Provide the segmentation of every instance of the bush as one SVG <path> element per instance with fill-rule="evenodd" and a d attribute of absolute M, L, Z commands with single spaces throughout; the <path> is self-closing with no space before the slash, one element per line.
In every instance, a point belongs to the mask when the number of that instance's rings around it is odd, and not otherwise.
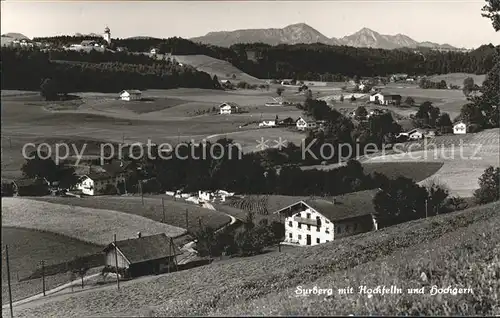
<path fill-rule="evenodd" d="M 477 203 L 481 204 L 485 204 L 491 202 L 500 200 L 500 167 L 495 168 L 491 166 L 484 171 L 483 175 L 479 178 L 479 182 L 480 188 L 474 192 L 474 197 Z"/>
<path fill-rule="evenodd" d="M 1 186 L 1 197 L 9 197 L 13 196 L 14 192 L 14 191 L 12 183 L 2 181 Z"/>
<path fill-rule="evenodd" d="M 470 124 L 467 128 L 467 132 L 472 133 L 476 133 L 482 130 L 482 127 L 478 124 Z"/>

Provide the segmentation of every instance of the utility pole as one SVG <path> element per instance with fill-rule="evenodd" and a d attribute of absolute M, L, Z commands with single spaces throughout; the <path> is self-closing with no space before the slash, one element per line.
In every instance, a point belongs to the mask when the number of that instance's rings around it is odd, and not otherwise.
<path fill-rule="evenodd" d="M 188 217 L 188 209 L 186 209 L 185 212 L 186 229 L 187 231 L 188 229 L 188 224 L 189 226 Z"/>
<path fill-rule="evenodd" d="M 428 217 L 428 201 L 426 198 L 425 202 L 425 206 L 426 218 Z"/>
<path fill-rule="evenodd" d="M 122 144 L 125 144 L 124 138 L 124 134 L 122 134 Z"/>
<path fill-rule="evenodd" d="M 141 195 L 142 206 L 143 205 L 144 207 L 144 199 L 142 185 L 142 181 L 140 180 L 138 180 L 138 187 L 140 191 Z"/>
<path fill-rule="evenodd" d="M 41 260 L 42 272 L 42 285 L 43 295 L 46 296 L 45 285 L 45 261 L 43 260 Z"/>
<path fill-rule="evenodd" d="M 117 282 L 117 288 L 119 291 L 119 281 L 118 264 L 118 259 L 117 255 L 118 251 L 116 243 L 116 234 L 114 234 L 114 238 L 115 254 L 115 271 Z"/>
<path fill-rule="evenodd" d="M 10 273 L 10 266 L 8 252 L 8 245 L 6 245 L 6 259 L 7 277 L 8 283 L 9 301 L 10 313 L 11 317 L 13 317 L 13 313 L 12 296 L 11 286 Z"/>
<path fill-rule="evenodd" d="M 162 196 L 162 212 L 163 216 L 162 218 L 162 222 L 165 223 L 165 208 L 164 203 L 164 199 Z"/>

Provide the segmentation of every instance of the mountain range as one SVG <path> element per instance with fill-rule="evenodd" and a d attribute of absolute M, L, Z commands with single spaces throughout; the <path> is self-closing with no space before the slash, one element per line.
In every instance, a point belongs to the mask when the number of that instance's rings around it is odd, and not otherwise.
<path fill-rule="evenodd" d="M 209 32 L 205 36 L 190 38 L 191 41 L 226 47 L 239 43 L 255 43 L 259 42 L 271 45 L 286 44 L 301 44 L 322 43 L 332 45 L 343 45 L 357 47 L 367 47 L 384 49 L 409 48 L 424 47 L 433 49 L 454 50 L 461 50 L 448 44 L 440 44 L 427 41 L 419 42 L 403 34 L 389 35 L 384 35 L 372 30 L 368 28 L 363 28 L 357 32 L 341 38 L 329 38 L 310 26 L 304 23 L 299 23 L 290 25 L 280 29 L 276 28 L 260 29 L 251 29 L 228 31 Z M 14 39 L 22 39 L 27 37 L 19 33 L 7 33 L 2 36 L 2 42 Z M 130 39 L 145 39 L 154 37 L 142 36 L 130 37 Z M 95 33 L 90 33 L 85 36 L 102 36 Z M 82 36 L 82 33 L 76 33 L 75 36 Z"/>
<path fill-rule="evenodd" d="M 426 47 L 436 49 L 443 49 L 454 50 L 456 48 L 448 44 L 439 44 L 431 42 L 419 42 L 403 34 L 389 35 L 384 35 L 372 30 L 368 28 L 364 28 L 353 34 L 339 38 L 329 38 L 310 26 L 304 23 L 300 23 L 290 25 L 280 29 L 276 28 L 260 29 L 249 29 L 230 31 L 209 32 L 204 36 L 196 37 L 189 39 L 196 42 L 226 47 L 239 43 L 254 43 L 259 42 L 271 45 L 286 44 L 301 44 L 322 43 L 332 45 L 343 45 L 357 47 L 366 47 L 386 49 Z"/>

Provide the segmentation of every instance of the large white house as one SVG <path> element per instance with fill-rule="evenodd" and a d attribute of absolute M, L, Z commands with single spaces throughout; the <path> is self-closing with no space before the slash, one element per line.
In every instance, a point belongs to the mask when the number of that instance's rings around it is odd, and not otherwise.
<path fill-rule="evenodd" d="M 113 162 L 112 163 L 103 165 L 104 166 L 97 168 L 100 170 L 94 171 L 89 167 L 89 173 L 82 176 L 76 185 L 76 189 L 81 191 L 83 194 L 92 196 L 105 194 L 111 185 L 118 191 L 119 184 L 123 184 L 125 187 L 126 177 L 131 168 L 131 163 Z"/>
<path fill-rule="evenodd" d="M 465 123 L 463 122 L 458 122 L 453 125 L 453 133 L 456 134 L 466 134 L 467 127 Z"/>
<path fill-rule="evenodd" d="M 323 199 L 305 199 L 294 203 L 275 212 L 284 217 L 285 235 L 284 243 L 304 246 L 322 244 L 339 238 L 378 229 L 378 227 L 372 202 L 372 198 L 376 192 L 375 190 L 369 190 L 344 195 L 337 197 L 334 201 L 330 201 Z"/>
<path fill-rule="evenodd" d="M 120 96 L 121 100 L 128 101 L 140 100 L 142 96 L 142 92 L 138 90 L 124 90 L 120 92 Z"/>
<path fill-rule="evenodd" d="M 233 102 L 224 102 L 219 106 L 220 112 L 220 114 L 228 114 L 237 113 L 239 110 L 239 105 Z"/>
<path fill-rule="evenodd" d="M 302 117 L 298 117 L 300 118 L 296 121 L 296 126 L 298 130 L 302 130 L 313 129 L 317 127 L 317 125 L 316 121 L 312 120 L 307 120 Z"/>

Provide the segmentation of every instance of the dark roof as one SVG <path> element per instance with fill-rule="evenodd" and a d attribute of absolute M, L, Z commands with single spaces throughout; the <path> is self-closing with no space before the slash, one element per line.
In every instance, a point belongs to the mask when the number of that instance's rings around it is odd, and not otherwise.
<path fill-rule="evenodd" d="M 131 264 L 164 258 L 182 254 L 178 247 L 173 243 L 172 239 L 164 234 L 156 234 L 158 235 L 145 236 L 138 238 L 117 241 L 116 245 L 119 250 Z M 113 242 L 105 248 L 105 252 L 114 247 Z"/>
<path fill-rule="evenodd" d="M 122 90 L 120 93 L 120 95 L 126 92 L 128 92 L 129 94 L 133 94 L 132 95 L 136 94 L 138 95 L 143 93 L 139 90 Z"/>
<path fill-rule="evenodd" d="M 106 164 L 105 163 L 102 167 L 106 172 L 112 176 L 115 176 L 126 171 L 129 166 L 131 165 L 131 161 L 125 161 L 115 160 L 110 163 Z"/>
<path fill-rule="evenodd" d="M 95 181 L 98 180 L 104 180 L 113 178 L 114 177 L 110 174 L 106 172 L 92 172 L 86 175 L 86 176 Z"/>
<path fill-rule="evenodd" d="M 299 204 L 304 204 L 326 217 L 331 221 L 336 221 L 368 215 L 372 214 L 376 214 L 372 201 L 378 190 L 367 190 L 341 195 L 335 197 L 335 202 L 323 199 L 312 199 L 310 198 L 301 200 L 294 203 L 275 212 L 276 213 L 286 212 L 288 208 L 295 206 Z"/>
<path fill-rule="evenodd" d="M 239 107 L 239 105 L 233 102 L 224 102 L 218 107 L 223 107 L 224 105 L 228 105 L 233 108 L 235 108 Z"/>
<path fill-rule="evenodd" d="M 387 98 L 387 97 L 394 98 L 401 98 L 401 95 L 393 94 L 383 94 L 383 96 Z"/>

